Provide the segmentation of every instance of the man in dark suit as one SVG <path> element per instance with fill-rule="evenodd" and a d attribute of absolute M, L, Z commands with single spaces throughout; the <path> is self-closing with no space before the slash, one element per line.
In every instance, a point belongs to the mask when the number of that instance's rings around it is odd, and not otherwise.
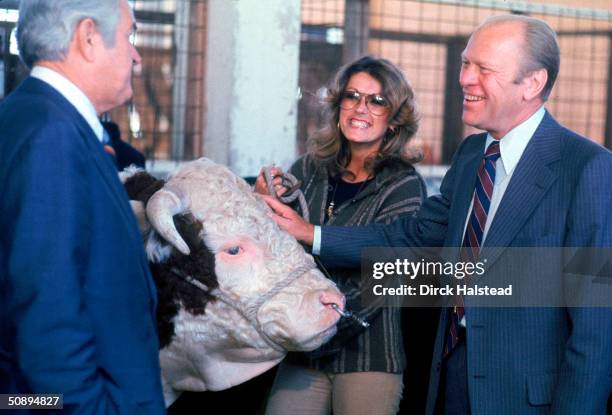
<path fill-rule="evenodd" d="M 405 219 L 390 225 L 354 228 L 324 227 L 316 229 L 304 223 L 290 210 L 272 199 L 267 201 L 278 214 L 276 222 L 300 239 L 313 245 L 313 253 L 319 253 L 324 263 L 339 266 L 359 266 L 361 247 L 374 246 L 444 247 L 439 251 L 449 258 L 489 259 L 482 281 L 486 282 L 523 258 L 508 259 L 515 247 L 554 247 L 560 262 L 538 264 L 546 275 L 535 272 L 530 276 L 534 282 L 544 277 L 559 281 L 563 296 L 589 298 L 599 291 L 610 290 L 609 278 L 585 278 L 572 286 L 580 291 L 567 291 L 563 247 L 612 247 L 612 154 L 607 150 L 559 125 L 543 106 L 552 88 L 559 69 L 559 50 L 554 31 L 542 21 L 524 16 L 500 16 L 486 20 L 472 35 L 463 53 L 460 80 L 464 95 L 463 118 L 465 123 L 487 132 L 466 137 L 458 150 L 441 186 L 441 195 L 429 198 L 414 219 Z M 612 390 L 612 309 L 601 307 L 552 307 L 477 308 L 471 298 L 460 296 L 455 307 L 442 310 L 433 359 L 427 409 L 427 414 L 605 414 L 607 398 Z M 575 305 L 590 305 L 577 299 Z"/>
<path fill-rule="evenodd" d="M 155 316 L 156 295 L 136 221 L 111 159 L 103 150 L 99 114 L 123 103 L 132 96 L 131 79 L 132 66 L 140 62 L 140 56 L 129 40 L 136 26 L 127 0 L 21 0 L 17 35 L 22 59 L 32 73 L 0 106 L 0 320 L 0 393 L 63 393 L 64 413 L 93 414 L 163 414 L 165 410 L 161 388 Z"/>

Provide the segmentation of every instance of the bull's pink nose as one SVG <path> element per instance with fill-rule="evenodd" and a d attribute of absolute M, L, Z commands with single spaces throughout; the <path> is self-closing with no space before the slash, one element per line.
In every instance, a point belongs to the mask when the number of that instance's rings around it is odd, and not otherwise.
<path fill-rule="evenodd" d="M 319 298 L 321 303 L 324 305 L 329 306 L 333 303 L 337 304 L 339 306 L 343 309 L 345 304 L 345 298 L 338 290 L 330 288 L 322 292 Z"/>

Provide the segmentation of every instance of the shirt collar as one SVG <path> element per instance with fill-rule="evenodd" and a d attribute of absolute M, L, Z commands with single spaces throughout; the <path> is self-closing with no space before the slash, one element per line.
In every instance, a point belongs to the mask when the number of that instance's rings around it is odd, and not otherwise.
<path fill-rule="evenodd" d="M 537 128 L 541 122 L 545 114 L 544 106 L 542 106 L 531 116 L 525 121 L 514 128 L 500 139 L 500 156 L 502 160 L 506 174 L 511 174 L 518 163 L 528 143 L 534 134 Z M 486 142 L 485 150 L 494 139 L 489 133 Z"/>
<path fill-rule="evenodd" d="M 65 77 L 57 72 L 46 67 L 39 66 L 35 66 L 29 75 L 40 80 L 48 84 L 55 89 L 70 102 L 83 117 L 91 128 L 99 140 L 102 141 L 103 135 L 103 127 L 98 118 L 97 114 L 93 105 L 87 96 L 73 83 Z"/>

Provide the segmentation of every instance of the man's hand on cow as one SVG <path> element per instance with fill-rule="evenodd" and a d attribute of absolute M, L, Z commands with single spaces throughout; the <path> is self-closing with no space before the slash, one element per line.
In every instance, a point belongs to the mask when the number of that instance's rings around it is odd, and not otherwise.
<path fill-rule="evenodd" d="M 281 168 L 274 166 L 270 167 L 270 173 L 272 180 L 272 184 L 276 193 L 276 197 L 281 197 L 287 190 L 282 184 L 282 178 L 283 172 Z M 270 195 L 270 193 L 264 171 L 268 167 L 263 167 L 260 172 L 255 182 L 254 190 L 258 193 L 264 195 Z"/>
<path fill-rule="evenodd" d="M 279 226 L 282 229 L 286 231 L 296 238 L 296 239 L 309 245 L 313 245 L 314 235 L 314 225 L 308 223 L 294 210 L 288 206 L 278 201 L 271 196 L 263 195 L 263 199 L 274 212 L 271 216 Z"/>

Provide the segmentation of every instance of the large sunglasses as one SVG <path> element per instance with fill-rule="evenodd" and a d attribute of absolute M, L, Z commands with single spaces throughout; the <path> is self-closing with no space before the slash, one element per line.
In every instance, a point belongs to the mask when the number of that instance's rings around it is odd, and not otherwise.
<path fill-rule="evenodd" d="M 388 100 L 379 94 L 365 94 L 358 91 L 349 89 L 343 92 L 341 96 L 340 105 L 341 109 L 349 110 L 353 109 L 359 105 L 363 97 L 367 108 L 372 114 L 380 116 L 387 114 L 390 108 Z"/>

